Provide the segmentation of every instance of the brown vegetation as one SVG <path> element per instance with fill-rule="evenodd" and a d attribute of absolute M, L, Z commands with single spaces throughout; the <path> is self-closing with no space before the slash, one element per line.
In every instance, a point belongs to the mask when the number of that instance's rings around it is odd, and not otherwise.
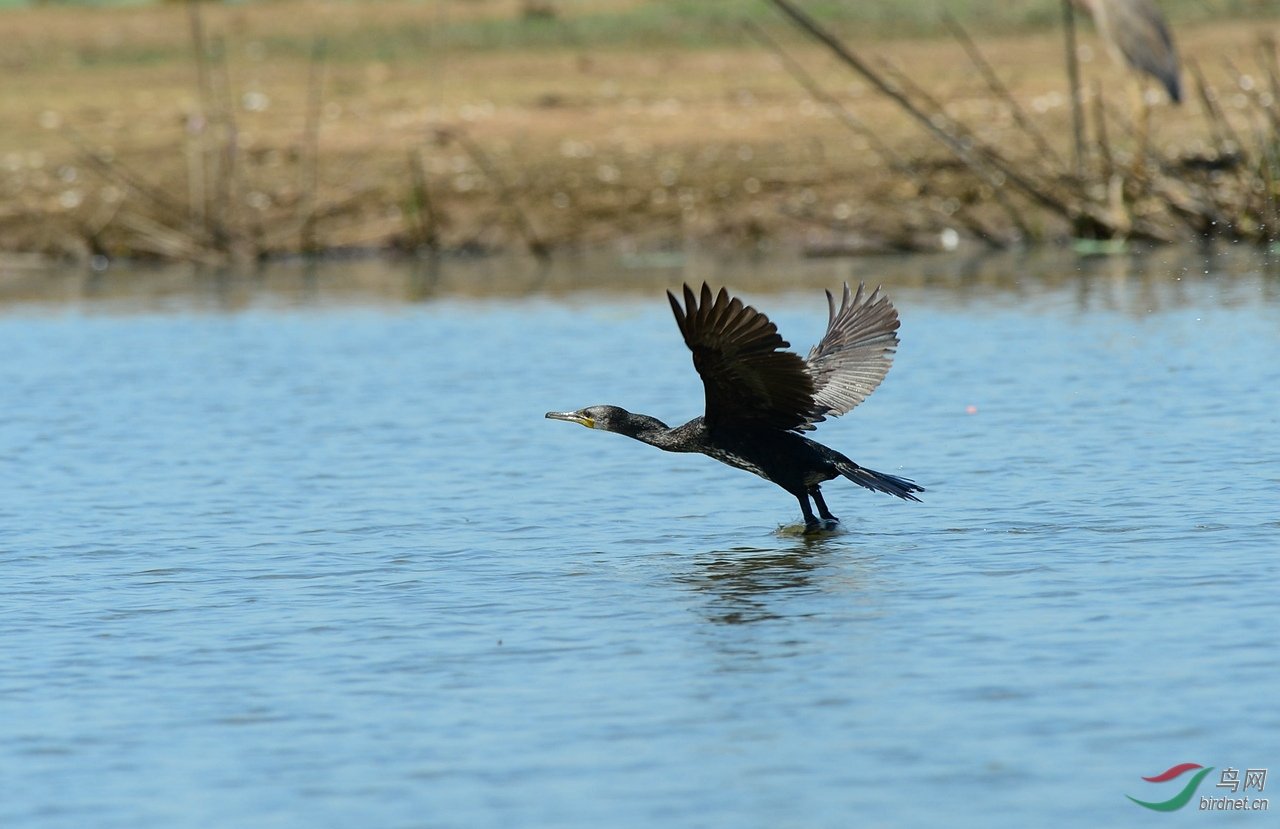
<path fill-rule="evenodd" d="M 1080 32 L 1093 154 L 1088 180 L 1073 180 L 1071 133 L 1061 38 L 1055 31 L 974 39 L 1010 97 L 998 96 L 957 39 L 878 41 L 841 36 L 905 89 L 939 127 L 989 149 L 1045 187 L 1082 205 L 1075 218 L 1047 209 L 1000 177 L 985 180 L 869 83 L 778 20 L 765 34 L 781 42 L 781 52 L 744 34 L 739 44 L 687 48 L 593 48 L 588 42 L 555 48 L 394 50 L 386 58 L 352 49 L 343 33 L 390 31 L 411 18 L 430 33 L 433 15 L 530 15 L 521 3 L 378 4 L 286 2 L 228 7 L 168 5 L 120 10 L 41 8 L 0 15 L 0 47 L 10 80 L 0 110 L 8 128 L 0 138 L 0 250 L 77 258 L 135 256 L 213 260 L 341 249 L 554 250 L 606 246 L 628 251 L 686 247 L 800 246 L 816 253 L 931 248 L 958 238 L 998 244 L 1092 235 L 1175 240 L 1217 235 L 1263 241 L 1280 235 L 1275 209 L 1280 88 L 1260 38 L 1278 27 L 1256 21 L 1206 24 L 1177 32 L 1182 55 L 1195 60 L 1205 79 L 1203 100 L 1190 73 L 1184 76 L 1193 101 L 1153 111 L 1149 159 L 1139 157 L 1127 116 L 1126 71 L 1107 60 L 1091 29 Z M 1048 153 L 1016 119 L 1020 108 L 1048 142 Z M 556 4 L 535 4 L 539 15 L 556 15 Z M 867 127 L 851 131 L 848 116 Z"/>

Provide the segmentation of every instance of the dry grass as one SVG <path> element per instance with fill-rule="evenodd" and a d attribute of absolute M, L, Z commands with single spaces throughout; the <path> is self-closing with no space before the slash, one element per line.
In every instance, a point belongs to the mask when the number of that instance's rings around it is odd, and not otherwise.
<path fill-rule="evenodd" d="M 403 41 L 379 58 L 376 35 L 409 27 L 430 33 L 441 17 L 501 20 L 521 14 L 522 1 L 420 5 L 286 2 L 202 9 L 211 51 L 209 92 L 202 97 L 191 55 L 191 20 L 183 5 L 109 10 L 42 8 L 0 15 L 0 48 L 9 78 L 0 113 L 8 127 L 0 137 L 0 249 L 69 257 L 141 255 L 194 259 L 263 256 L 320 248 L 476 249 L 615 246 L 621 249 L 792 244 L 833 251 L 930 247 L 949 226 L 970 233 L 953 218 L 959 203 L 997 236 L 1010 224 L 974 178 L 895 107 L 817 48 L 788 35 L 785 46 L 813 76 L 912 166 L 911 175 L 891 170 L 874 150 L 807 95 L 771 53 L 749 41 L 696 48 L 426 48 L 407 54 Z M 1036 153 L 952 40 L 859 42 L 864 53 L 882 55 L 1012 158 Z M 1064 157 L 1070 157 L 1070 124 L 1059 34 L 1048 32 L 978 39 L 987 58 Z M 1244 53 L 1277 24 L 1254 20 L 1201 25 L 1177 31 L 1182 54 L 1196 57 L 1241 133 L 1252 136 L 1257 124 L 1225 59 L 1248 65 Z M 1212 144 L 1202 113 L 1194 100 L 1179 108 L 1157 106 L 1151 127 L 1156 151 L 1169 158 L 1205 152 Z M 311 193 L 308 90 L 313 36 L 329 38 L 319 119 L 315 193 Z M 1086 28 L 1081 41 L 1097 57 L 1083 65 L 1086 81 L 1119 91 L 1129 81 Z M 1039 239 L 1067 239 L 1073 229 L 1051 217 L 1032 220 Z M 573 15 L 622 8 L 625 3 L 573 4 Z M 1120 157 L 1129 138 L 1110 136 Z"/>

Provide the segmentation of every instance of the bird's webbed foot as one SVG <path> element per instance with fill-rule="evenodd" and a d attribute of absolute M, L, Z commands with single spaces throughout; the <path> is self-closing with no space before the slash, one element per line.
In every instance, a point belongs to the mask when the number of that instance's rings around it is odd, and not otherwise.
<path fill-rule="evenodd" d="M 838 519 L 830 518 L 821 518 L 806 522 L 804 532 L 805 535 L 812 535 L 830 533 L 836 532 L 840 526 Z"/>

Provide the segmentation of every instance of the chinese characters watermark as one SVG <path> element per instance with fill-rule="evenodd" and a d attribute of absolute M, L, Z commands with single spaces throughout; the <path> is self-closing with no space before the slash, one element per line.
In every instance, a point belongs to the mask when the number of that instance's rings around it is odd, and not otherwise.
<path fill-rule="evenodd" d="M 1243 791 L 1247 792 L 1250 788 L 1255 788 L 1260 792 L 1264 790 L 1267 769 L 1246 769 L 1243 785 Z M 1239 770 L 1229 766 L 1221 772 L 1220 782 L 1215 786 L 1219 788 L 1229 788 L 1234 794 L 1240 785 L 1239 776 Z"/>
<path fill-rule="evenodd" d="M 1220 780 L 1215 787 L 1229 789 L 1234 794 L 1239 792 L 1243 797 L 1235 798 L 1225 796 L 1217 798 L 1200 796 L 1199 810 L 1215 810 L 1266 811 L 1270 805 L 1268 799 L 1244 797 L 1251 788 L 1260 793 L 1264 791 L 1267 772 L 1265 768 L 1245 768 L 1243 781 L 1240 780 L 1240 770 L 1229 766 L 1220 773 Z"/>

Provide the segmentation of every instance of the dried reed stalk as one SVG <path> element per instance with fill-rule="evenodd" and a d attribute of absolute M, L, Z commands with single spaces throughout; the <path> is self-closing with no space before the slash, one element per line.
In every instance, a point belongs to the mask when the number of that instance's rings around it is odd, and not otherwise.
<path fill-rule="evenodd" d="M 530 253 L 540 260 L 545 261 L 550 258 L 550 248 L 540 237 L 532 221 L 521 205 L 518 196 L 510 186 L 484 150 L 463 129 L 456 128 L 445 131 L 445 135 L 458 143 L 467 153 L 480 170 L 496 185 L 504 208 L 511 216 Z"/>
<path fill-rule="evenodd" d="M 412 220 L 411 230 L 416 245 L 424 245 L 433 253 L 439 250 L 439 231 L 440 221 L 430 194 L 426 172 L 424 168 L 421 148 L 414 148 L 409 151 L 408 162 L 411 178 L 410 211 L 407 211 L 406 218 Z"/>
<path fill-rule="evenodd" d="M 313 41 L 308 76 L 308 90 L 303 142 L 304 156 L 302 168 L 301 197 L 298 203 L 298 214 L 300 218 L 299 247 L 302 252 L 311 253 L 318 249 L 315 233 L 318 179 L 319 151 L 319 134 L 322 109 L 323 87 L 327 49 L 327 40 L 320 36 Z"/>
<path fill-rule="evenodd" d="M 214 153 L 218 161 L 214 178 L 214 190 L 216 202 L 214 237 L 219 249 L 230 252 L 242 239 L 243 227 L 237 165 L 239 131 L 235 116 L 234 97 L 226 55 L 227 51 L 224 37 L 217 37 L 211 40 L 210 58 L 213 65 L 214 90 L 222 141 Z"/>
<path fill-rule="evenodd" d="M 202 235 L 211 235 L 208 221 L 206 175 L 206 137 L 209 127 L 212 95 L 208 64 L 208 50 L 200 4 L 201 0 L 187 0 L 192 46 L 192 58 L 196 69 L 197 111 L 193 119 L 188 119 L 188 188 L 190 220 Z"/>
<path fill-rule="evenodd" d="M 1055 166 L 1062 170 L 1066 167 L 1061 158 L 1048 143 L 1043 134 L 1034 124 L 997 75 L 968 34 L 949 12 L 943 10 L 942 17 L 944 23 L 964 49 L 971 62 L 983 77 L 992 93 L 1009 107 L 1013 118 L 1018 127 L 1030 138 L 1042 155 L 1052 160 Z"/>
<path fill-rule="evenodd" d="M 869 145 L 893 171 L 915 176 L 914 171 L 861 119 L 850 111 L 837 99 L 823 89 L 803 67 L 757 24 L 745 19 L 741 24 L 748 33 L 777 56 L 794 79 L 817 101 L 821 103 L 847 128 L 866 139 Z"/>
<path fill-rule="evenodd" d="M 1086 175 L 1085 168 L 1087 160 L 1084 137 L 1085 132 L 1082 92 L 1078 62 L 1078 51 L 1073 0 L 1062 0 L 1065 48 L 1065 55 L 1072 112 L 1073 143 L 1077 178 L 1083 181 Z"/>
<path fill-rule="evenodd" d="M 1062 200 L 1042 185 L 1032 180 L 1003 159 L 992 148 L 984 147 L 970 137 L 960 138 L 955 133 L 938 125 L 938 120 L 956 128 L 961 126 L 938 108 L 934 118 L 925 113 L 898 84 L 890 83 L 834 36 L 788 0 L 769 0 L 802 30 L 826 46 L 834 55 L 869 81 L 879 90 L 900 106 L 932 136 L 945 146 L 983 182 L 990 187 L 995 198 L 1020 230 L 1026 228 L 1022 212 L 1009 201 L 1003 190 L 1007 182 L 1033 201 L 1075 224 L 1079 221 L 1083 207 Z"/>

